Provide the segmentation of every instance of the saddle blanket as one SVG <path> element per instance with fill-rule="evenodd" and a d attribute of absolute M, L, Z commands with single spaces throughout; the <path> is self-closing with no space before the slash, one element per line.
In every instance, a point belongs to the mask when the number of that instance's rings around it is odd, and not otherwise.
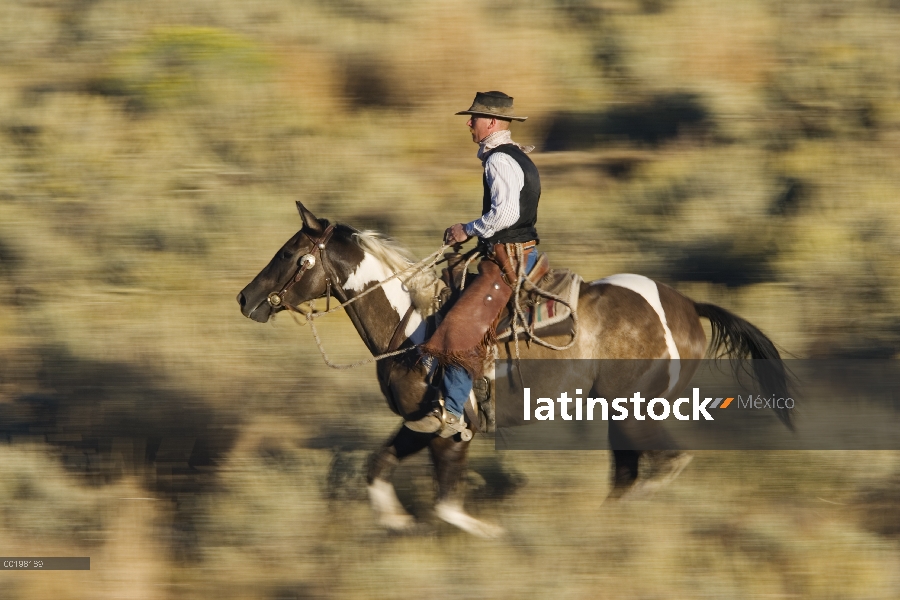
<path fill-rule="evenodd" d="M 542 332 L 541 337 L 569 334 L 573 331 L 572 309 L 577 309 L 581 284 L 583 280 L 579 275 L 566 269 L 553 269 L 539 283 L 540 288 L 567 301 L 568 305 L 533 293 L 528 293 L 527 299 L 519 301 L 524 313 L 525 323 L 518 324 L 517 331 L 520 337 L 527 332 Z M 512 337 L 511 313 L 508 309 L 501 316 L 496 331 L 497 341 Z M 547 328 L 555 325 L 559 326 L 551 330 Z"/>

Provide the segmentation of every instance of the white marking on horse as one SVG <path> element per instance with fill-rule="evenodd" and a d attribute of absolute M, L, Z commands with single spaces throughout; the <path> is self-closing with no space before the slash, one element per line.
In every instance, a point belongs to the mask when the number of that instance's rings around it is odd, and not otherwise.
<path fill-rule="evenodd" d="M 380 260 L 370 253 L 365 252 L 363 260 L 359 263 L 355 269 L 347 278 L 343 286 L 347 290 L 359 292 L 363 291 L 369 283 L 378 282 L 384 280 L 392 274 Z"/>
<path fill-rule="evenodd" d="M 343 286 L 346 290 L 361 292 L 370 284 L 386 280 L 393 274 L 381 260 L 366 251 L 363 259 L 356 268 L 347 278 Z M 408 290 L 397 277 L 385 283 L 382 287 L 385 296 L 400 318 L 404 316 L 411 305 L 411 298 Z M 416 344 L 424 342 L 426 327 L 424 321 L 418 311 L 414 311 L 410 316 L 404 334 Z"/>
<path fill-rule="evenodd" d="M 438 517 L 446 522 L 459 528 L 473 535 L 486 539 L 493 539 L 501 537 L 505 532 L 502 527 L 476 519 L 465 512 L 459 503 L 452 501 L 441 501 L 435 507 L 435 512 Z"/>
<path fill-rule="evenodd" d="M 418 311 L 414 311 L 411 315 L 404 332 L 407 337 L 415 344 L 420 344 L 425 341 L 426 329 L 426 324 Z"/>
<path fill-rule="evenodd" d="M 680 367 L 679 360 L 680 356 L 671 331 L 667 323 L 665 312 L 660 299 L 659 292 L 656 282 L 642 275 L 630 274 L 617 274 L 592 282 L 591 285 L 608 284 L 629 289 L 641 295 L 657 314 L 663 328 L 667 350 L 670 359 L 669 370 L 669 386 L 665 393 L 666 397 L 677 384 L 680 373 Z"/>
<path fill-rule="evenodd" d="M 381 525 L 394 530 L 400 530 L 412 527 L 415 523 L 413 517 L 406 512 L 396 495 L 395 489 L 390 482 L 376 478 L 368 488 L 370 503 L 378 518 Z"/>

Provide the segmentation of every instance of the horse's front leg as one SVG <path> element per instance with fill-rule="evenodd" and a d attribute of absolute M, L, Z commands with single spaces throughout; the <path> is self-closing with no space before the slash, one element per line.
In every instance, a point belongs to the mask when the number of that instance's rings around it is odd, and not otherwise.
<path fill-rule="evenodd" d="M 392 482 L 392 477 L 395 469 L 404 458 L 421 450 L 428 445 L 430 436 L 416 433 L 402 426 L 389 442 L 371 456 L 367 473 L 368 492 L 370 503 L 376 514 L 379 524 L 389 529 L 397 531 L 411 529 L 415 524 L 415 520 L 401 505 Z"/>
<path fill-rule="evenodd" d="M 467 514 L 463 508 L 465 491 L 465 480 L 467 468 L 467 456 L 470 442 L 456 441 L 452 438 L 443 438 L 436 436 L 430 442 L 429 447 L 435 468 L 438 485 L 438 494 L 435 510 L 436 515 L 441 519 L 471 534 L 484 538 L 497 538 L 505 531 L 499 526 L 481 521 Z"/>

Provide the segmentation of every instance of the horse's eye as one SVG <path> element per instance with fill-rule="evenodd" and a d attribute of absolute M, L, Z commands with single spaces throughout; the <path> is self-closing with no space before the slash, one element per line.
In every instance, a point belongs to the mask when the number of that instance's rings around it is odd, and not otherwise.
<path fill-rule="evenodd" d="M 292 258 L 293 254 L 290 250 L 285 249 L 281 251 L 280 256 L 281 259 L 288 260 Z"/>

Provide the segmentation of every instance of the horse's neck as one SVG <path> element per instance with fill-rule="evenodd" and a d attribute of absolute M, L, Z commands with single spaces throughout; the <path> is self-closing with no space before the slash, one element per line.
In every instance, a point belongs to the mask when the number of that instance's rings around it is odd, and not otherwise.
<path fill-rule="evenodd" d="M 373 355 L 386 353 L 401 321 L 412 305 L 411 296 L 398 277 L 381 285 L 379 289 L 364 295 L 347 306 L 346 310 L 362 339 Z M 363 261 L 344 279 L 341 292 L 348 299 L 359 296 L 374 285 L 389 278 L 393 273 L 373 255 L 367 253 Z M 414 343 L 421 343 L 424 339 L 424 322 L 418 311 L 413 310 L 400 336 L 400 340 L 411 338 Z"/>

